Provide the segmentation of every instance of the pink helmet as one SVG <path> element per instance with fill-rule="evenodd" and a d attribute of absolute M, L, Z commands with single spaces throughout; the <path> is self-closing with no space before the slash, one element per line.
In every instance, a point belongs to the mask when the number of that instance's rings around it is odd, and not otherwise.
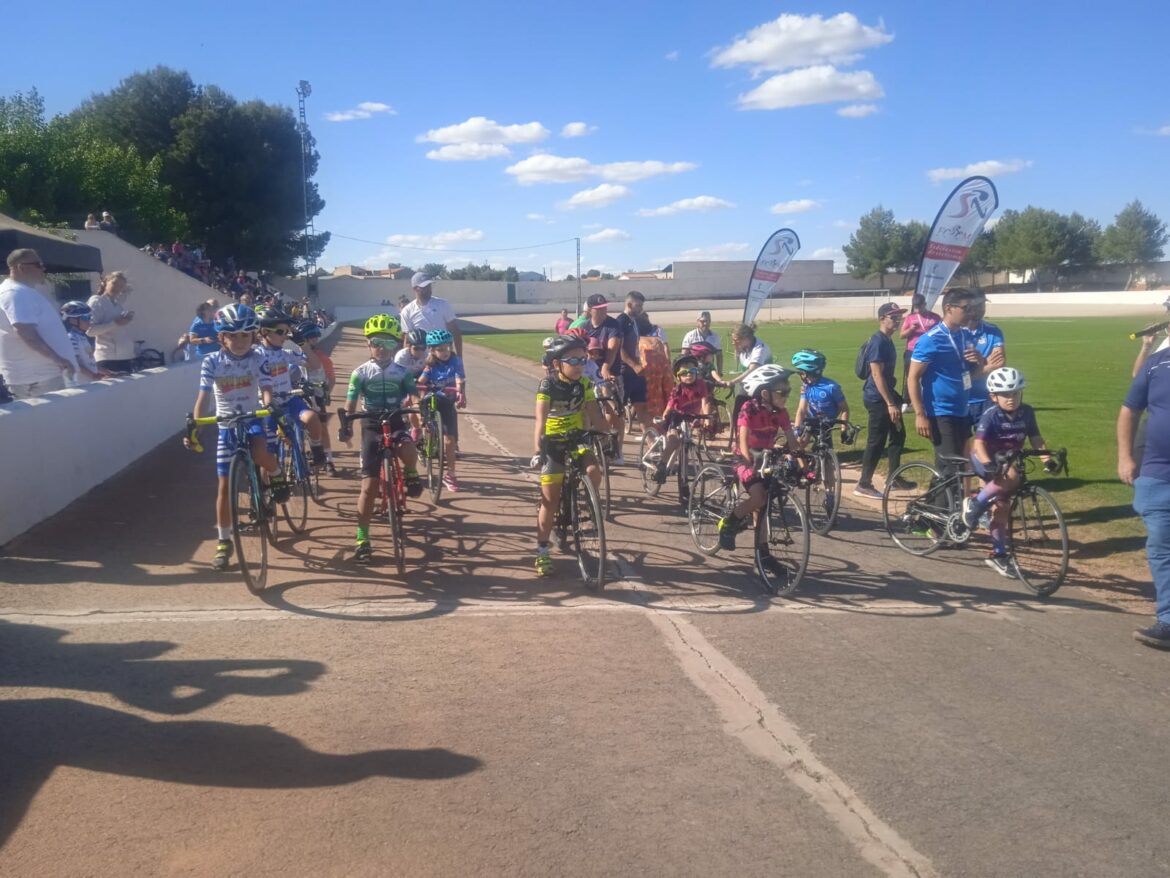
<path fill-rule="evenodd" d="M 697 342 L 689 346 L 691 352 L 695 357 L 700 357 L 715 353 L 715 348 L 705 342 Z"/>

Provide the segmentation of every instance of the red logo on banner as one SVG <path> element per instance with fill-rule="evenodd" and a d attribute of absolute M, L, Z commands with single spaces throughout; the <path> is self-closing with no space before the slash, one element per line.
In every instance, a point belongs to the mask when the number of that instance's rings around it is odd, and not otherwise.
<path fill-rule="evenodd" d="M 781 278 L 781 273 L 768 271 L 757 267 L 752 276 L 753 280 L 762 280 L 771 283 L 775 283 Z"/>
<path fill-rule="evenodd" d="M 957 263 L 964 260 L 970 248 L 966 247 L 944 244 L 934 241 L 930 241 L 927 246 L 925 254 L 925 258 L 930 259 L 953 261 Z"/>

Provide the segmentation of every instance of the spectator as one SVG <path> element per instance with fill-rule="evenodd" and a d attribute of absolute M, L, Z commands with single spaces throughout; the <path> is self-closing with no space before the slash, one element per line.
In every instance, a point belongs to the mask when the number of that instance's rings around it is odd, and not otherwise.
<path fill-rule="evenodd" d="M 409 305 L 411 301 L 410 297 L 405 294 L 401 294 L 398 299 L 398 310 L 399 314 Z"/>
<path fill-rule="evenodd" d="M 711 316 L 709 311 L 701 311 L 696 320 L 696 328 L 686 333 L 682 341 L 682 355 L 691 355 L 691 345 L 702 341 L 714 349 L 716 360 L 716 370 L 722 374 L 723 366 L 721 343 L 719 335 L 711 330 Z"/>
<path fill-rule="evenodd" d="M 434 277 L 424 272 L 416 272 L 412 277 L 411 284 L 416 296 L 415 300 L 401 308 L 399 318 L 401 328 L 404 333 L 414 329 L 423 329 L 429 331 L 435 329 L 446 329 L 452 333 L 454 350 L 457 356 L 462 356 L 462 338 L 452 306 L 445 299 L 434 297 L 432 288 Z"/>
<path fill-rule="evenodd" d="M 902 414 L 903 399 L 896 391 L 897 351 L 891 338 L 907 311 L 889 301 L 878 309 L 878 329 L 870 339 L 863 356 L 867 372 L 863 389 L 863 402 L 868 414 L 867 441 L 862 460 L 861 473 L 853 495 L 879 500 L 883 495 L 874 488 L 872 480 L 878 461 L 888 447 L 888 474 L 892 475 L 899 466 L 905 442 L 905 429 Z M 906 482 L 893 486 L 900 489 L 912 487 Z"/>
<path fill-rule="evenodd" d="M 987 374 L 1006 364 L 1005 342 L 1003 332 L 997 325 L 985 321 L 987 298 L 981 290 L 973 290 L 974 296 L 971 303 L 971 309 L 967 314 L 967 328 L 971 331 L 976 349 L 987 362 L 979 372 L 972 374 L 972 384 L 968 395 L 969 415 L 973 426 L 978 424 L 985 408 L 992 404 L 987 389 Z"/>
<path fill-rule="evenodd" d="M 89 213 L 84 225 L 85 230 L 99 230 L 101 227 L 94 213 Z"/>
<path fill-rule="evenodd" d="M 911 356 L 919 338 L 940 322 L 941 318 L 934 312 L 927 309 L 924 295 L 915 293 L 912 299 L 911 312 L 903 320 L 899 335 L 906 343 L 903 355 L 903 386 L 908 387 L 907 381 Z"/>
<path fill-rule="evenodd" d="M 625 397 L 620 371 L 620 330 L 616 319 L 608 315 L 608 301 L 604 295 L 597 293 L 589 296 L 585 303 L 589 316 L 587 321 L 579 327 L 584 330 L 589 339 L 596 339 L 601 345 L 604 355 L 599 368 L 602 381 L 611 384 L 614 400 L 619 403 L 623 402 Z M 613 408 L 605 408 L 607 420 L 616 437 L 614 445 L 612 462 L 619 465 L 624 464 L 621 443 L 624 432 L 624 408 L 619 405 Z"/>
<path fill-rule="evenodd" d="M 637 421 L 645 427 L 649 425 L 646 382 L 642 375 L 643 365 L 640 358 L 638 318 L 643 314 L 645 297 L 640 291 L 632 290 L 627 293 L 624 311 L 616 318 L 620 338 L 619 351 L 620 364 L 617 373 L 621 376 L 624 393 L 622 400 L 624 404 L 633 406 Z"/>
<path fill-rule="evenodd" d="M 658 417 L 662 415 L 674 384 L 668 347 L 661 337 L 659 328 L 652 325 L 648 317 L 643 313 L 637 321 L 640 336 L 638 341 L 640 360 L 642 367 L 642 377 L 646 384 L 646 407 L 652 417 Z"/>
<path fill-rule="evenodd" d="M 559 318 L 555 321 L 554 332 L 557 335 L 563 335 L 571 325 L 572 321 L 569 315 L 569 310 L 566 308 L 561 310 Z"/>
<path fill-rule="evenodd" d="M 100 368 L 111 373 L 130 373 L 133 368 L 134 347 L 130 329 L 126 328 L 134 318 L 134 312 L 124 309 L 124 302 L 132 290 L 123 271 L 113 271 L 103 279 L 100 293 L 90 298 L 88 303 L 92 312 L 92 322 L 87 334 L 96 339 L 95 357 Z"/>
<path fill-rule="evenodd" d="M 251 306 L 253 303 L 253 298 L 251 294 L 247 292 L 244 292 L 239 294 L 238 300 L 239 304 L 245 304 Z"/>
<path fill-rule="evenodd" d="M 76 371 L 76 360 L 66 330 L 58 312 L 38 288 L 46 286 L 45 267 L 36 251 L 31 249 L 16 249 L 7 256 L 8 277 L 0 285 L 0 370 L 13 397 L 17 399 L 33 397 L 65 388 L 65 376 L 72 377 Z"/>
<path fill-rule="evenodd" d="M 916 430 L 919 435 L 932 441 L 935 449 L 935 465 L 941 471 L 948 471 L 953 467 L 944 457 L 964 457 L 966 442 L 970 435 L 969 394 L 974 374 L 986 367 L 986 361 L 976 350 L 972 333 L 965 326 L 976 295 L 968 289 L 954 287 L 943 296 L 943 321 L 918 338 L 909 369 L 907 389 L 915 415 Z"/>
<path fill-rule="evenodd" d="M 1123 483 L 1135 486 L 1134 508 L 1142 517 L 1147 530 L 1146 554 L 1155 588 L 1155 620 L 1152 626 L 1134 631 L 1134 637 L 1144 644 L 1162 649 L 1170 649 L 1170 349 L 1155 353 L 1146 361 L 1132 383 L 1119 413 L 1117 424 L 1118 474 Z M 1147 439 L 1140 466 L 1132 451 L 1137 425 L 1142 412 L 1149 412 Z"/>
<path fill-rule="evenodd" d="M 108 211 L 102 212 L 102 218 L 99 224 L 99 229 L 117 235 L 118 231 L 118 226 L 112 214 Z"/>
<path fill-rule="evenodd" d="M 1139 336 L 1140 349 L 1133 366 L 1132 377 L 1136 378 L 1144 363 L 1151 354 L 1161 352 L 1170 348 L 1170 329 L 1157 333 Z M 1165 317 L 1170 319 L 1170 296 L 1161 303 L 1165 311 Z M 1154 345 L 1160 334 L 1162 338 L 1156 349 Z"/>
<path fill-rule="evenodd" d="M 66 330 L 78 368 L 75 374 L 76 384 L 83 384 L 109 376 L 99 370 L 94 360 L 92 341 L 86 333 L 90 322 L 90 308 L 86 303 L 78 301 L 70 301 L 61 306 L 59 312 Z"/>
<path fill-rule="evenodd" d="M 207 301 L 197 306 L 196 315 L 187 333 L 187 340 L 195 359 L 201 359 L 208 354 L 220 349 L 213 321 L 215 310 Z"/>

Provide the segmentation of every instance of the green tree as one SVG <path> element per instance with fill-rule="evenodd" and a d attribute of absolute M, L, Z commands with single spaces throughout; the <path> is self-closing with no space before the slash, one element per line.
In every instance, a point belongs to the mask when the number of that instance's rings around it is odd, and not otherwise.
<path fill-rule="evenodd" d="M 1034 271 L 1038 289 L 1041 275 L 1047 274 L 1054 277 L 1054 289 L 1058 284 L 1058 268 L 1068 260 L 1071 251 L 1068 220 L 1057 212 L 1029 206 L 1024 211 L 1006 210 L 996 227 L 997 253 L 1003 267 L 1020 272 Z"/>
<path fill-rule="evenodd" d="M 91 96 L 71 114 L 75 120 L 88 122 L 98 134 L 116 143 L 133 144 L 146 159 L 167 154 L 175 142 L 175 121 L 185 114 L 200 93 L 187 71 L 177 71 L 164 66 L 158 67 L 126 77 L 110 92 Z"/>
<path fill-rule="evenodd" d="M 448 270 L 446 265 L 442 263 L 427 263 L 420 270 L 437 278 L 446 278 Z"/>
<path fill-rule="evenodd" d="M 909 275 L 917 269 L 923 254 L 931 227 L 918 220 L 911 220 L 905 223 L 897 224 L 895 232 L 895 248 L 890 267 L 902 273 L 901 289 L 905 291 L 909 286 Z"/>
<path fill-rule="evenodd" d="M 898 243 L 898 227 L 893 212 L 879 205 L 861 217 L 857 228 L 843 248 L 847 258 L 847 266 L 852 275 L 859 278 L 878 277 L 880 287 L 885 287 L 885 277 L 895 260 Z"/>
<path fill-rule="evenodd" d="M 982 273 L 992 272 L 992 285 L 994 285 L 995 273 L 999 268 L 996 252 L 996 235 L 994 229 L 985 229 L 977 238 L 971 247 L 966 257 L 957 269 L 957 273 L 965 273 L 968 277 L 970 287 L 980 287 L 979 278 Z"/>
<path fill-rule="evenodd" d="M 519 273 L 515 266 L 507 266 L 503 273 L 502 280 L 509 282 L 519 282 Z"/>
<path fill-rule="evenodd" d="M 1143 265 L 1160 260 L 1168 240 L 1166 226 L 1158 216 L 1144 208 L 1140 201 L 1135 199 L 1124 207 L 1115 217 L 1114 222 L 1106 228 L 1097 243 L 1096 253 L 1100 261 L 1125 265 L 1129 267 L 1126 289 L 1130 289 L 1138 272 Z"/>

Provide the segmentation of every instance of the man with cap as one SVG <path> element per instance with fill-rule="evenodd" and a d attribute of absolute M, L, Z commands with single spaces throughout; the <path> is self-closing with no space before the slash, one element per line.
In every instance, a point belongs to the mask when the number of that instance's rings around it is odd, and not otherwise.
<path fill-rule="evenodd" d="M 451 334 L 456 355 L 462 356 L 462 339 L 453 308 L 447 300 L 432 295 L 433 275 L 419 271 L 412 276 L 411 283 L 416 298 L 400 310 L 399 320 L 404 334 L 412 330 L 421 329 L 428 331 L 446 328 Z"/>
<path fill-rule="evenodd" d="M 722 352 L 719 335 L 711 330 L 711 316 L 709 311 L 701 311 L 696 320 L 696 328 L 686 333 L 682 341 L 682 355 L 692 355 L 691 346 L 698 343 L 705 343 L 713 348 L 715 352 L 717 371 L 721 373 L 723 368 Z"/>
<path fill-rule="evenodd" d="M 622 333 L 617 320 L 608 314 L 608 300 L 603 294 L 597 293 L 589 296 L 585 303 L 589 313 L 589 319 L 582 327 L 590 339 L 598 339 L 606 354 L 600 368 L 602 380 L 613 383 L 615 405 L 604 407 L 611 427 L 617 434 L 614 463 L 624 464 L 620 440 L 625 431 L 623 402 L 624 398 L 621 369 L 621 355 Z"/>
<path fill-rule="evenodd" d="M 872 478 L 882 454 L 888 447 L 889 474 L 899 467 L 905 442 L 905 428 L 902 416 L 903 399 L 896 389 L 896 368 L 898 357 L 892 338 L 906 312 L 897 303 L 887 302 L 878 309 L 878 328 L 868 342 L 863 355 L 866 372 L 863 388 L 863 402 L 868 414 L 867 444 L 863 455 L 860 478 L 853 492 L 855 496 L 881 500 L 883 494 L 873 487 Z M 908 488 L 912 486 L 904 482 L 896 488 Z"/>

